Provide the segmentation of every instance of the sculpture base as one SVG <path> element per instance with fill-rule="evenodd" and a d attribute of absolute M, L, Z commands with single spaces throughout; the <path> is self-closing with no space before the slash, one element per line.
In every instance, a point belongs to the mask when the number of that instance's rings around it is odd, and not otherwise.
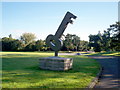
<path fill-rule="evenodd" d="M 72 68 L 73 60 L 72 58 L 68 58 L 58 57 L 43 57 L 45 58 L 41 58 L 39 59 L 40 65 L 39 67 L 42 69 L 51 70 L 61 71 L 65 71 L 68 70 Z"/>

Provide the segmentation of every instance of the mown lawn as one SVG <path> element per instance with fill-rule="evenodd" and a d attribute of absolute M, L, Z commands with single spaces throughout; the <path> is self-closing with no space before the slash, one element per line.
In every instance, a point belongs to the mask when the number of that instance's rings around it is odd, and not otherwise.
<path fill-rule="evenodd" d="M 113 51 L 109 52 L 99 52 L 87 54 L 86 55 L 99 56 L 120 56 L 120 52 L 116 51 Z"/>
<path fill-rule="evenodd" d="M 73 69 L 68 71 L 56 71 L 42 70 L 38 67 L 39 65 L 39 58 L 41 57 L 45 57 L 52 56 L 55 54 L 50 52 L 49 53 L 45 52 L 0 52 L 2 55 L 2 87 L 5 88 L 84 88 L 88 86 L 93 78 L 94 78 L 99 71 L 99 64 L 93 59 L 91 59 L 85 56 L 79 56 L 81 55 L 75 56 L 60 56 L 62 57 L 66 57 L 73 58 L 74 60 L 73 65 Z"/>

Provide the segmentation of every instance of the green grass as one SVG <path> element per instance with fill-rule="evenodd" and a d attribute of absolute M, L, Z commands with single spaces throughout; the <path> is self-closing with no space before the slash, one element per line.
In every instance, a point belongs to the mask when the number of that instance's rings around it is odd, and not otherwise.
<path fill-rule="evenodd" d="M 100 56 L 120 56 L 120 52 L 114 51 L 110 52 L 99 52 L 87 54 L 87 55 Z"/>
<path fill-rule="evenodd" d="M 91 81 L 96 75 L 99 71 L 99 64 L 93 59 L 91 59 L 85 56 L 60 56 L 62 57 L 66 57 L 73 58 L 74 60 L 73 65 L 73 69 L 68 71 L 55 71 L 43 70 L 39 69 L 39 58 L 41 57 L 45 57 L 52 56 L 55 54 L 50 52 L 49 53 L 41 52 L 40 53 L 36 52 L 0 52 L 3 56 L 2 59 L 2 70 L 3 68 L 2 75 L 3 73 L 2 82 L 2 87 L 5 88 L 84 88 L 89 85 Z"/>

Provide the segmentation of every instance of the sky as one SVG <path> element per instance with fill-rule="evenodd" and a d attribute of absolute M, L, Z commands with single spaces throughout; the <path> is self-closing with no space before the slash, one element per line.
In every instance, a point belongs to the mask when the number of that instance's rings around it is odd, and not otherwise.
<path fill-rule="evenodd" d="M 18 39 L 23 33 L 27 32 L 34 33 L 37 37 L 37 39 L 41 39 L 43 40 L 48 36 L 46 35 L 52 34 L 54 35 L 57 30 L 67 11 L 71 12 L 72 13 L 77 16 L 77 19 L 73 21 L 75 22 L 73 24 L 69 24 L 66 29 L 64 33 L 66 35 L 67 33 L 71 34 L 75 34 L 81 38 L 81 40 L 85 40 L 87 41 L 89 40 L 88 36 L 91 34 L 97 34 L 99 30 L 101 33 L 108 28 L 109 28 L 109 25 L 114 24 L 117 20 L 118 22 L 118 2 L 2 2 L 2 33 L 0 37 L 8 37 L 8 35 L 12 34 L 12 37 Z"/>

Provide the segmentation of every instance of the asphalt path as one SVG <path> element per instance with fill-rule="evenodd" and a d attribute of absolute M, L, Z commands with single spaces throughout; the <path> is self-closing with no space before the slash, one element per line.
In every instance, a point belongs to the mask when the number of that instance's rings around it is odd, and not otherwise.
<path fill-rule="evenodd" d="M 101 77 L 99 81 L 96 85 L 95 88 L 120 88 L 120 57 L 110 56 L 87 56 L 94 59 L 95 59 L 99 62 L 103 69 Z M 77 53 L 59 53 L 59 55 L 81 55 L 83 54 Z"/>
<path fill-rule="evenodd" d="M 103 71 L 100 79 L 98 83 L 95 87 L 96 88 L 120 88 L 120 57 L 108 56 L 88 56 L 95 59 L 100 63 L 103 68 Z"/>

